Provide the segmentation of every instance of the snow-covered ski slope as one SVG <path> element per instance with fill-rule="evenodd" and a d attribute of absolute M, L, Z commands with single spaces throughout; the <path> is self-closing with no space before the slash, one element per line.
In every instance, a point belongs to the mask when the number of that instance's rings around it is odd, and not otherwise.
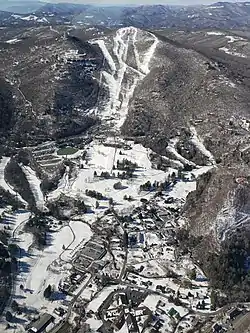
<path fill-rule="evenodd" d="M 27 206 L 27 202 L 16 192 L 15 192 L 11 186 L 11 185 L 6 182 L 4 174 L 5 170 L 6 167 L 10 160 L 10 158 L 8 157 L 3 156 L 1 160 L 0 161 L 0 187 L 1 187 L 6 191 L 7 191 L 14 196 L 17 197 L 17 198 L 20 202 L 26 206 Z"/>
<path fill-rule="evenodd" d="M 41 211 L 45 211 L 46 209 L 44 200 L 44 196 L 42 192 L 40 187 L 41 181 L 36 175 L 35 171 L 29 167 L 24 165 L 22 166 L 21 166 L 24 173 L 29 183 L 30 189 L 35 199 L 37 208 Z"/>
<path fill-rule="evenodd" d="M 108 69 L 103 71 L 101 77 L 101 83 L 107 87 L 109 92 L 109 96 L 108 100 L 103 108 L 99 108 L 96 112 L 101 119 L 112 120 L 116 129 L 119 129 L 123 123 L 126 117 L 128 111 L 129 103 L 139 82 L 150 72 L 150 63 L 153 58 L 158 42 L 158 40 L 156 36 L 148 32 L 143 31 L 133 27 L 120 28 L 111 40 L 106 38 L 105 40 L 94 40 L 92 43 L 98 44 L 106 61 Z"/>

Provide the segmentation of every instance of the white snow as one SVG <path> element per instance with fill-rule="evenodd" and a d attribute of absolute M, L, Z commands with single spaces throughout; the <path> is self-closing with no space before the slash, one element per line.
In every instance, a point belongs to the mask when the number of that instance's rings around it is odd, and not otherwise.
<path fill-rule="evenodd" d="M 220 5 L 216 6 L 210 6 L 206 8 L 213 9 L 219 9 L 224 8 L 224 5 Z"/>
<path fill-rule="evenodd" d="M 44 251 L 36 250 L 38 249 L 31 250 L 30 246 L 33 244 L 33 235 L 26 233 L 20 231 L 16 237 L 18 238 L 18 244 L 22 250 L 21 253 L 25 253 L 20 260 L 20 270 L 17 279 L 17 284 L 23 284 L 26 291 L 16 290 L 16 296 L 21 295 L 25 296 L 25 302 L 27 306 L 34 306 L 39 309 L 45 305 L 46 301 L 43 296 L 43 292 L 48 284 L 55 285 L 56 287 L 62 277 L 62 264 L 58 268 L 58 273 L 54 272 L 56 267 L 54 261 L 58 259 L 59 255 L 63 252 L 63 245 L 66 247 L 73 242 L 73 235 L 69 227 L 65 226 L 57 233 L 50 234 L 50 244 Z"/>
<path fill-rule="evenodd" d="M 97 297 L 88 304 L 86 310 L 88 311 L 92 310 L 93 312 L 97 312 L 98 309 L 102 303 L 108 296 L 108 295 L 118 287 L 115 286 L 111 286 L 107 287 L 104 287 L 102 291 L 99 293 L 98 297 Z"/>
<path fill-rule="evenodd" d="M 131 142 L 126 142 L 126 145 L 130 146 L 130 149 L 122 149 L 108 146 L 101 144 L 98 140 L 94 140 L 89 146 L 87 155 L 88 163 L 84 165 L 84 169 L 80 169 L 75 179 L 66 181 L 64 176 L 57 189 L 50 194 L 48 199 L 55 199 L 62 193 L 72 196 L 82 197 L 87 204 L 91 206 L 95 211 L 95 204 L 96 200 L 85 196 L 86 189 L 99 191 L 108 198 L 112 197 L 117 204 L 116 208 L 120 211 L 132 209 L 135 205 L 140 205 L 140 199 L 144 197 L 148 199 L 155 194 L 153 193 L 143 192 L 139 193 L 139 187 L 148 180 L 152 182 L 157 181 L 165 181 L 168 174 L 160 170 L 153 169 L 149 160 L 150 150 L 143 147 L 142 145 Z M 121 180 L 123 188 L 119 190 L 115 190 L 113 185 L 119 181 L 118 177 L 113 178 L 112 173 L 116 174 L 120 171 L 112 168 L 116 166 L 117 160 L 123 161 L 121 160 L 126 159 L 134 163 L 137 163 L 138 167 L 134 172 L 135 176 L 132 180 Z M 107 179 L 96 177 L 94 177 L 94 171 L 96 171 L 98 176 L 100 176 L 101 172 L 107 171 L 111 174 L 111 178 Z M 102 201 L 100 206 L 104 208 L 108 208 L 108 201 Z M 95 218 L 95 215 L 86 214 L 84 218 L 85 220 L 88 216 L 90 221 Z M 133 201 L 124 200 L 125 195 L 134 197 Z M 118 143 L 112 138 L 107 138 L 106 145 L 109 142 Z M 98 212 L 102 211 L 100 208 Z"/>
<path fill-rule="evenodd" d="M 198 136 L 197 132 L 194 126 L 191 126 L 190 129 L 192 136 L 191 141 L 198 150 L 200 150 L 201 153 L 207 157 L 212 165 L 216 164 L 215 160 L 213 156 L 210 151 L 208 151 L 201 140 Z"/>
<path fill-rule="evenodd" d="M 178 199 L 186 199 L 186 196 L 191 192 L 196 190 L 196 181 L 189 181 L 187 182 L 178 182 L 174 187 L 171 192 L 171 196 Z"/>
<path fill-rule="evenodd" d="M 90 189 L 97 190 L 107 197 L 112 197 L 118 204 L 117 209 L 121 210 L 131 208 L 140 202 L 141 197 L 148 196 L 150 197 L 151 193 L 138 193 L 140 185 L 144 184 L 148 180 L 152 182 L 156 180 L 161 181 L 165 181 L 167 174 L 163 171 L 152 169 L 150 160 L 149 159 L 149 151 L 139 144 L 135 145 L 131 143 L 131 149 L 126 150 L 122 149 L 116 149 L 113 147 L 108 147 L 101 145 L 95 141 L 91 143 L 88 155 L 90 160 L 84 169 L 79 170 L 79 174 L 73 183 L 70 189 L 71 195 L 77 194 L 83 196 L 85 195 L 85 190 Z M 95 170 L 99 176 L 102 171 L 112 172 L 113 165 L 116 165 L 117 160 L 123 161 L 121 160 L 126 158 L 132 162 L 136 162 L 139 167 L 135 172 L 136 177 L 132 180 L 123 180 L 121 181 L 124 188 L 120 190 L 115 190 L 112 186 L 120 180 L 116 178 L 104 179 L 101 178 L 97 179 L 93 176 Z M 130 202 L 123 199 L 125 195 L 131 195 L 135 200 Z M 94 205 L 95 201 L 88 198 L 88 201 Z M 104 202 L 103 205 L 107 206 L 109 204 Z M 114 174 L 118 172 L 117 170 L 113 170 Z"/>
<path fill-rule="evenodd" d="M 151 41 L 153 38 L 153 42 L 152 44 L 144 55 L 144 58 L 142 62 L 138 64 L 138 68 L 145 74 L 147 75 L 150 71 L 149 67 L 150 63 L 151 60 L 154 54 L 159 41 L 158 40 L 155 35 L 154 35 L 150 33 L 149 38 Z M 136 45 L 136 41 L 135 39 L 134 45 Z M 139 51 L 135 48 L 137 51 L 137 52 Z M 137 60 L 138 62 L 138 59 Z"/>
<path fill-rule="evenodd" d="M 82 246 L 92 237 L 93 233 L 89 226 L 85 223 L 80 221 L 71 221 L 69 225 L 73 233 L 73 238 L 69 248 L 62 254 L 61 258 L 66 261 L 71 261 L 73 256 L 79 247 Z"/>
<path fill-rule="evenodd" d="M 100 48 L 101 49 L 103 54 L 109 65 L 112 72 L 115 72 L 116 71 L 116 67 L 115 63 L 106 46 L 104 40 L 97 40 L 93 42 L 97 44 L 98 44 Z"/>
<path fill-rule="evenodd" d="M 35 21 L 39 18 L 38 17 L 34 15 L 28 15 L 30 16 L 20 17 L 22 20 L 29 21 L 33 21 L 31 20 Z"/>
<path fill-rule="evenodd" d="M 97 43 L 100 47 L 106 60 L 107 60 L 112 73 L 103 70 L 101 77 L 103 84 L 107 86 L 109 90 L 109 99 L 104 108 L 104 110 L 99 110 L 98 115 L 107 120 L 113 119 L 115 129 L 119 129 L 125 120 L 128 110 L 128 106 L 138 82 L 144 78 L 149 72 L 150 62 L 153 56 L 159 40 L 152 34 L 148 32 L 143 35 L 137 28 L 131 27 L 118 29 L 113 39 L 113 48 L 109 50 L 105 40 L 95 40 L 91 43 Z M 131 66 L 128 62 L 128 50 L 134 54 L 136 61 L 136 66 Z M 142 42 L 145 40 L 150 42 L 150 46 L 145 46 L 143 50 L 137 48 L 137 42 Z"/>
<path fill-rule="evenodd" d="M 210 35 L 219 36 L 223 35 L 225 34 L 221 32 L 211 31 L 206 33 L 208 34 L 206 35 Z"/>
<path fill-rule="evenodd" d="M 33 15 L 23 16 L 15 14 L 12 14 L 11 16 L 16 19 L 20 19 L 26 21 L 37 21 L 39 18 L 37 16 Z"/>
<path fill-rule="evenodd" d="M 14 38 L 14 39 L 7 40 L 6 43 L 11 44 L 15 44 L 21 41 L 21 39 Z"/>
<path fill-rule="evenodd" d="M 33 195 L 35 199 L 37 208 L 42 211 L 46 210 L 44 199 L 44 196 L 42 192 L 40 187 L 41 181 L 37 176 L 34 170 L 27 166 L 22 165 L 21 167 L 26 177 Z"/>
<path fill-rule="evenodd" d="M 37 19 L 37 22 L 42 23 L 48 23 L 49 21 L 44 17 L 40 19 Z"/>
<path fill-rule="evenodd" d="M 241 37 L 231 36 L 227 35 L 226 38 L 229 39 L 228 43 L 232 43 L 237 41 L 241 41 L 245 40 Z"/>
<path fill-rule="evenodd" d="M 8 157 L 3 156 L 1 160 L 0 161 L 0 186 L 5 190 L 10 192 L 13 196 L 17 197 L 17 199 L 25 205 L 25 208 L 28 205 L 26 201 L 16 192 L 13 189 L 6 181 L 4 176 L 4 172 L 6 167 L 10 160 L 10 158 Z"/>
<path fill-rule="evenodd" d="M 150 295 L 144 300 L 145 301 L 141 304 L 147 307 L 152 311 L 154 312 L 157 308 L 157 304 L 160 300 L 164 306 L 159 307 L 162 309 L 167 313 L 172 308 L 174 308 L 179 313 L 180 317 L 182 317 L 188 313 L 188 310 L 181 306 L 177 306 L 172 303 L 168 302 L 167 298 L 156 295 Z M 169 331 L 170 325 L 170 318 L 166 313 L 165 315 L 161 315 L 161 316 L 164 320 L 164 330 L 163 332 L 170 332 L 174 331 L 172 329 Z M 166 282 L 163 284 L 162 285 L 166 285 Z M 161 284 L 160 281 L 159 284 Z"/>
<path fill-rule="evenodd" d="M 196 164 L 191 161 L 188 160 L 181 155 L 177 152 L 176 148 L 175 148 L 179 140 L 179 138 L 178 137 L 170 140 L 168 145 L 166 149 L 167 151 L 171 153 L 175 156 L 177 160 L 184 164 L 193 165 L 191 166 L 196 166 Z"/>
<path fill-rule="evenodd" d="M 221 47 L 220 49 L 219 47 L 219 50 L 224 52 L 230 55 L 244 58 L 247 58 L 247 56 L 241 53 L 235 52 L 237 51 L 229 50 L 229 49 L 225 47 Z"/>

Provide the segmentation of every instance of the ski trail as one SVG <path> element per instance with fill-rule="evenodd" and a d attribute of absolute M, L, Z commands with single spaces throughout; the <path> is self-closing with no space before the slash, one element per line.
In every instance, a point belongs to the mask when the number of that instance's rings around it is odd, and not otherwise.
<path fill-rule="evenodd" d="M 142 63 L 141 67 L 142 73 L 143 71 L 146 75 L 150 72 L 149 68 L 149 64 L 151 59 L 152 58 L 158 44 L 158 39 L 154 35 L 150 33 L 151 36 L 153 36 L 154 40 L 153 44 L 151 46 L 148 50 L 144 57 L 143 63 Z"/>
<path fill-rule="evenodd" d="M 139 33 L 139 29 L 132 27 L 118 29 L 112 41 L 108 40 L 110 44 L 114 44 L 112 48 L 109 48 L 106 44 L 104 40 L 98 40 L 91 42 L 98 44 L 110 68 L 110 72 L 104 71 L 100 74 L 103 79 L 103 84 L 109 89 L 109 98 L 103 108 L 99 108 L 96 113 L 103 119 L 107 121 L 112 120 L 112 125 L 114 125 L 114 129 L 119 130 L 123 123 L 128 112 L 129 103 L 133 96 L 136 87 L 141 80 L 150 72 L 149 65 L 157 47 L 158 41 L 157 37 L 150 33 Z M 141 49 L 138 48 L 138 43 L 140 43 Z M 129 62 L 133 60 L 134 55 L 134 64 Z"/>
<path fill-rule="evenodd" d="M 196 167 L 196 164 L 191 161 L 190 161 L 185 158 L 180 154 L 177 152 L 176 147 L 177 144 L 179 140 L 178 138 L 174 138 L 170 140 L 168 145 L 166 149 L 169 152 L 175 156 L 177 160 L 184 164 L 191 165 L 194 167 Z"/>
<path fill-rule="evenodd" d="M 115 63 L 106 46 L 104 40 L 98 40 L 94 42 L 99 45 L 100 49 L 101 49 L 104 56 L 107 61 L 110 68 L 112 72 L 115 72 L 116 71 L 116 67 Z"/>
<path fill-rule="evenodd" d="M 134 52 L 136 63 L 138 69 L 139 69 L 141 65 L 140 61 L 139 54 L 138 50 L 136 46 L 136 42 L 137 34 L 138 34 L 137 29 L 134 28 L 134 31 L 132 39 Z"/>
<path fill-rule="evenodd" d="M 21 167 L 23 172 L 24 173 L 29 184 L 30 189 L 34 197 L 36 202 L 36 206 L 40 211 L 44 211 L 46 210 L 44 196 L 42 192 L 40 187 L 41 181 L 36 175 L 35 171 L 29 167 L 27 166 L 22 165 Z"/>
<path fill-rule="evenodd" d="M 194 126 L 191 126 L 190 129 L 192 136 L 191 141 L 196 148 L 204 155 L 208 158 L 211 164 L 214 165 L 216 164 L 214 156 L 212 155 L 210 151 L 208 151 L 201 140 L 198 136 L 197 132 Z"/>
<path fill-rule="evenodd" d="M 19 193 L 15 192 L 10 184 L 6 182 L 4 174 L 5 170 L 6 167 L 10 160 L 10 157 L 7 157 L 3 156 L 1 160 L 0 158 L 0 187 L 1 187 L 6 191 L 7 191 L 13 196 L 14 196 L 22 203 L 27 207 L 28 205 L 28 203 L 23 199 Z"/>

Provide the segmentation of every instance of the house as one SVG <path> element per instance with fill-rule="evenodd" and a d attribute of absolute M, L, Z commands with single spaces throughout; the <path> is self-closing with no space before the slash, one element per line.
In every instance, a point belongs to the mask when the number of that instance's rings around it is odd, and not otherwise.
<path fill-rule="evenodd" d="M 139 330 L 137 322 L 135 317 L 129 313 L 126 320 L 129 333 L 139 333 Z"/>
<path fill-rule="evenodd" d="M 163 324 L 159 319 L 157 322 L 156 320 L 156 324 L 155 322 L 153 326 L 153 331 L 156 332 L 160 332 L 158 331 L 162 328 Z"/>
<path fill-rule="evenodd" d="M 236 317 L 242 313 L 242 311 L 236 307 L 237 308 L 234 308 L 230 310 L 227 312 L 228 318 L 228 319 L 232 320 L 236 318 Z"/>
<path fill-rule="evenodd" d="M 59 308 L 55 308 L 54 312 L 59 316 L 61 317 L 67 312 L 61 307 L 57 307 Z"/>
<path fill-rule="evenodd" d="M 172 307 L 168 312 L 167 314 L 172 318 L 177 317 L 177 318 L 181 316 L 180 315 L 179 312 Z"/>
<path fill-rule="evenodd" d="M 157 285 L 156 287 L 156 291 L 160 290 L 163 294 L 164 293 L 166 292 L 166 287 L 161 285 Z"/>
<path fill-rule="evenodd" d="M 222 333 L 224 330 L 222 326 L 220 324 L 216 323 L 215 323 L 212 328 L 213 328 L 213 333 Z"/>
<path fill-rule="evenodd" d="M 32 327 L 28 329 L 28 333 L 40 333 L 45 332 L 45 329 L 53 322 L 55 318 L 51 315 L 47 313 L 43 313 L 38 320 L 33 323 L 32 322 Z"/>
<path fill-rule="evenodd" d="M 197 274 L 196 277 L 195 281 L 198 282 L 207 282 L 208 280 L 205 276 L 201 274 Z"/>

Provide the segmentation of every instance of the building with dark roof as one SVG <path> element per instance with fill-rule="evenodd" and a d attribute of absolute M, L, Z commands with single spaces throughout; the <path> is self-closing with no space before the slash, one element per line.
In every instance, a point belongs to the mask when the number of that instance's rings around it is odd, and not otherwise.
<path fill-rule="evenodd" d="M 43 313 L 38 320 L 33 323 L 32 322 L 32 327 L 28 329 L 28 333 L 40 333 L 44 332 L 47 327 L 53 322 L 55 318 L 51 315 L 47 313 Z"/>

